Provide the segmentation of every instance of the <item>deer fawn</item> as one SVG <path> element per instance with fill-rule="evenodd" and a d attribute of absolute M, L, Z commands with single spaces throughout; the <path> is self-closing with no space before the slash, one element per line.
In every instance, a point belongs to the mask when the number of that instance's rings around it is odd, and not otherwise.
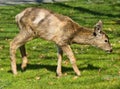
<path fill-rule="evenodd" d="M 61 76 L 62 74 L 61 65 L 63 52 L 66 53 L 67 57 L 69 58 L 72 65 L 73 69 L 78 76 L 82 75 L 81 74 L 76 64 L 76 60 L 72 51 L 70 44 L 76 43 L 77 44 L 85 44 L 89 45 L 96 46 L 106 51 L 112 52 L 112 48 L 110 42 L 109 44 L 109 39 L 107 35 L 102 31 L 102 21 L 100 21 L 94 26 L 94 30 L 91 30 L 88 28 L 83 27 L 79 25 L 70 18 L 66 16 L 61 15 L 45 9 L 41 8 L 27 8 L 17 15 L 16 16 L 16 21 L 20 30 L 19 34 L 10 42 L 10 53 L 11 63 L 11 67 L 13 74 L 17 75 L 16 58 L 16 52 L 17 48 L 20 48 L 20 50 L 22 58 L 22 63 L 21 67 L 23 71 L 26 68 L 28 61 L 25 48 L 25 43 L 33 39 L 34 38 L 42 38 L 46 40 L 52 41 L 57 45 L 58 51 L 58 58 L 57 67 L 56 71 L 58 76 Z"/>

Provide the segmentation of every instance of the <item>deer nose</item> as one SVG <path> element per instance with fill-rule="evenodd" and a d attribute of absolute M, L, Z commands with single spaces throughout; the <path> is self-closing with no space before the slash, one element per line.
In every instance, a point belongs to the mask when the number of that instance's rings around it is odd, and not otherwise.
<path fill-rule="evenodd" d="M 109 53 L 110 53 L 114 50 L 111 49 L 106 51 L 108 52 Z"/>
<path fill-rule="evenodd" d="M 114 51 L 112 50 L 111 48 L 110 52 Z"/>

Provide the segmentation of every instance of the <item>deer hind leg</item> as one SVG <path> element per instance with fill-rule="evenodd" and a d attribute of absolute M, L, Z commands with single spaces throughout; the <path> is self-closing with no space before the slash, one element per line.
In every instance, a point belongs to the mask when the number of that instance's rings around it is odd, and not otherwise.
<path fill-rule="evenodd" d="M 13 74 L 15 74 L 16 76 L 17 72 L 16 59 L 16 52 L 17 48 L 18 48 L 23 45 L 33 37 L 28 33 L 30 32 L 28 32 L 24 30 L 25 31 L 22 31 L 11 41 L 10 46 L 10 55 L 11 63 L 11 67 Z M 25 56 L 24 52 L 22 55 Z M 22 49 L 23 49 L 23 48 L 22 47 Z"/>
<path fill-rule="evenodd" d="M 62 46 L 63 53 L 64 52 L 65 52 L 68 58 L 69 58 L 72 65 L 73 69 L 78 76 L 82 75 L 81 74 L 76 64 L 76 60 L 72 51 L 72 50 L 69 45 L 65 45 L 67 46 Z"/>
<path fill-rule="evenodd" d="M 20 47 L 20 51 L 22 58 L 22 62 L 21 69 L 24 71 L 26 69 L 28 61 L 26 52 L 25 45 L 23 45 Z"/>
<path fill-rule="evenodd" d="M 62 70 L 61 66 L 62 62 L 63 51 L 62 51 L 61 47 L 57 46 L 58 48 L 58 62 L 56 72 L 58 77 L 62 76 Z"/>

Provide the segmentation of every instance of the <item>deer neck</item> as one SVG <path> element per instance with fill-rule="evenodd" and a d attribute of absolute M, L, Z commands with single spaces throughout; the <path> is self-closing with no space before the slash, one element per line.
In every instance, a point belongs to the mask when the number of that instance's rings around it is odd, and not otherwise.
<path fill-rule="evenodd" d="M 94 33 L 93 30 L 87 29 L 89 28 L 79 27 L 76 32 L 75 34 L 72 42 L 77 44 L 81 44 L 92 45 L 90 44 L 94 45 L 95 40 L 93 39 L 96 37 L 92 34 Z"/>

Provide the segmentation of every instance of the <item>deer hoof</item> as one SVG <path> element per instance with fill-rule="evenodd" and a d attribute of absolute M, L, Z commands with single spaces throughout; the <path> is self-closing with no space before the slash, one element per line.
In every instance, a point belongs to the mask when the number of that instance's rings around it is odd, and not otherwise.
<path fill-rule="evenodd" d="M 77 72 L 77 76 L 81 76 L 81 75 L 80 71 L 78 74 Z"/>
<path fill-rule="evenodd" d="M 60 73 L 58 74 L 55 75 L 59 78 L 62 77 L 62 73 Z"/>
<path fill-rule="evenodd" d="M 21 71 L 23 72 L 26 71 L 26 66 L 21 66 L 21 70 L 22 69 Z"/>

